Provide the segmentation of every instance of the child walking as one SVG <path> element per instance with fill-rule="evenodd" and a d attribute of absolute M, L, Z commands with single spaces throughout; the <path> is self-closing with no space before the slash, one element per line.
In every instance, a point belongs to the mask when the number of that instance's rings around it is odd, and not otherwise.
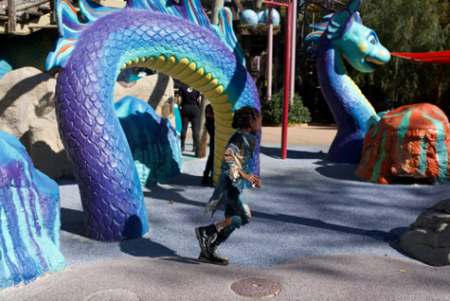
<path fill-rule="evenodd" d="M 221 170 L 216 187 L 206 207 L 205 212 L 212 211 L 212 215 L 220 206 L 224 206 L 225 212 L 225 220 L 218 223 L 202 227 L 195 228 L 196 234 L 201 250 L 198 260 L 205 262 L 222 265 L 228 265 L 228 261 L 219 257 L 216 251 L 219 245 L 223 243 L 231 234 L 235 229 L 250 222 L 251 218 L 251 213 L 243 192 L 245 181 L 249 182 L 253 187 L 261 187 L 261 182 L 258 176 L 252 174 L 248 166 L 248 164 L 254 153 L 257 143 L 256 137 L 261 129 L 262 115 L 253 107 L 249 106 L 245 106 L 236 111 L 233 118 L 232 127 L 239 130 L 231 137 L 227 145 L 222 161 Z"/>

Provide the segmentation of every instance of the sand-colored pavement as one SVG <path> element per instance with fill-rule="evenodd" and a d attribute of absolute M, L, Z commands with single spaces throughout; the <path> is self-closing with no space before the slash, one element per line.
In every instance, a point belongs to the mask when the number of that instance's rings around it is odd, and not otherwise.
<path fill-rule="evenodd" d="M 268 279 L 281 285 L 281 291 L 275 296 L 265 300 L 446 300 L 450 299 L 449 284 L 450 267 L 434 268 L 411 260 L 371 255 L 330 255 L 332 256 L 312 257 L 292 261 L 271 269 L 247 269 L 230 266 L 224 267 L 199 263 L 191 258 L 175 257 L 163 257 L 159 258 L 137 257 L 71 267 L 57 274 L 42 277 L 33 283 L 16 288 L 8 288 L 0 293 L 0 300 L 16 301 L 23 300 L 71 300 L 102 301 L 121 300 L 128 301 L 151 300 L 251 300 L 237 295 L 230 288 L 233 283 L 241 279 L 250 278 Z"/>
<path fill-rule="evenodd" d="M 287 145 L 330 145 L 336 134 L 337 130 L 337 126 L 315 125 L 304 125 L 297 127 L 288 127 L 288 138 Z M 282 127 L 268 127 L 264 126 L 262 130 L 262 143 L 281 143 Z"/>
<path fill-rule="evenodd" d="M 316 124 L 312 125 L 305 125 L 289 127 L 288 130 L 288 138 L 287 145 L 330 145 L 336 134 L 338 128 L 334 125 L 329 125 Z M 263 126 L 262 131 L 262 143 L 270 143 L 281 144 L 282 127 L 273 127 Z M 192 131 L 189 129 L 186 136 L 188 139 L 192 138 Z"/>

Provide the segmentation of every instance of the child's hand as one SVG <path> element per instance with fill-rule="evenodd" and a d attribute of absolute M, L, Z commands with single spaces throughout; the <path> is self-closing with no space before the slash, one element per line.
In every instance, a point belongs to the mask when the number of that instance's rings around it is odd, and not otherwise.
<path fill-rule="evenodd" d="M 259 180 L 258 176 L 251 174 L 252 175 L 248 175 L 243 179 L 249 182 L 252 186 L 256 184 L 257 180 L 258 182 Z"/>
<path fill-rule="evenodd" d="M 257 179 L 255 183 L 255 187 L 260 188 L 261 186 L 261 180 L 259 179 Z"/>

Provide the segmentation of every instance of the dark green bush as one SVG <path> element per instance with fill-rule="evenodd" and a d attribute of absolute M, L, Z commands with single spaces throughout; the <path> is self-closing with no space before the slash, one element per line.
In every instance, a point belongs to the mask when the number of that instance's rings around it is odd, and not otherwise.
<path fill-rule="evenodd" d="M 271 101 L 267 103 L 266 99 L 263 99 L 261 104 L 263 116 L 263 123 L 270 124 L 282 124 L 283 102 L 283 91 L 280 91 L 279 93 L 272 95 Z M 294 94 L 294 103 L 289 105 L 289 110 L 288 121 L 289 125 L 307 123 L 311 121 L 311 117 L 308 108 L 304 106 L 300 96 L 298 94 Z"/>

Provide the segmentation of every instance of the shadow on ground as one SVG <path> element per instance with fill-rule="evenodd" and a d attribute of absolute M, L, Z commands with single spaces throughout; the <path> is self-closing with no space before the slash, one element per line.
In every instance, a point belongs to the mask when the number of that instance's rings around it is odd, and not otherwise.
<path fill-rule="evenodd" d="M 354 174 L 358 166 L 355 164 L 339 163 L 327 161 L 325 159 L 327 155 L 327 149 L 321 149 L 318 147 L 314 147 L 319 151 L 308 151 L 292 149 L 287 149 L 287 159 L 315 160 L 320 160 L 312 164 L 320 166 L 315 170 L 325 177 L 342 180 L 363 182 L 360 178 Z M 276 148 L 272 148 L 261 146 L 261 153 L 266 155 L 272 158 L 280 159 L 280 149 Z"/>
<path fill-rule="evenodd" d="M 199 264 L 197 261 L 190 258 L 181 257 L 176 254 L 175 251 L 163 245 L 153 241 L 145 237 L 119 242 L 120 251 L 134 257 L 149 257 L 153 258 L 162 257 L 168 257 L 163 259 L 173 261 L 191 264 Z M 82 211 L 64 208 L 61 208 L 61 230 L 86 238 L 84 234 L 84 222 L 83 217 L 84 215 Z M 110 243 L 112 247 L 116 243 Z"/>
<path fill-rule="evenodd" d="M 124 253 L 134 257 L 145 257 L 156 258 L 163 257 L 165 258 L 162 260 L 173 261 L 189 264 L 199 264 L 199 262 L 190 258 L 178 256 L 174 251 L 161 244 L 154 242 L 146 237 L 141 238 L 125 241 L 120 242 L 120 250 Z"/>
<path fill-rule="evenodd" d="M 197 176 L 185 173 L 182 173 L 172 178 L 168 181 L 163 183 L 168 185 L 189 186 L 197 186 L 200 188 L 209 187 L 201 184 L 202 177 L 201 176 Z M 157 190 L 158 185 L 154 184 L 147 186 L 146 187 L 146 188 L 153 191 L 153 190 Z"/>
<path fill-rule="evenodd" d="M 376 240 L 385 242 L 398 252 L 406 256 L 410 257 L 407 253 L 403 252 L 398 246 L 398 240 L 405 232 L 407 228 L 405 227 L 391 229 L 389 232 L 377 230 L 369 230 L 346 226 L 330 223 L 317 219 L 291 215 L 277 213 L 273 214 L 252 210 L 252 217 L 274 222 L 290 223 L 310 227 L 350 234 L 370 237 Z M 192 200 L 185 198 L 182 194 L 182 190 L 175 190 L 172 188 L 167 188 L 159 186 L 157 188 L 157 195 L 151 192 L 144 192 L 144 197 L 155 198 L 162 197 L 173 200 L 176 203 L 203 208 L 205 207 L 206 203 Z M 222 216 L 223 212 L 221 207 L 216 214 L 218 216 Z"/>
<path fill-rule="evenodd" d="M 61 208 L 61 230 L 64 231 L 74 234 L 79 235 L 84 237 L 84 215 L 82 211 L 71 209 L 65 208 Z"/>
<path fill-rule="evenodd" d="M 298 150 L 292 149 L 288 149 L 287 152 L 287 159 L 319 159 L 324 160 L 327 154 L 324 152 L 320 153 L 322 152 L 316 151 L 318 152 L 308 151 Z M 266 146 L 260 146 L 260 153 L 272 158 L 276 159 L 280 159 L 281 150 L 278 148 L 264 147 Z"/>

